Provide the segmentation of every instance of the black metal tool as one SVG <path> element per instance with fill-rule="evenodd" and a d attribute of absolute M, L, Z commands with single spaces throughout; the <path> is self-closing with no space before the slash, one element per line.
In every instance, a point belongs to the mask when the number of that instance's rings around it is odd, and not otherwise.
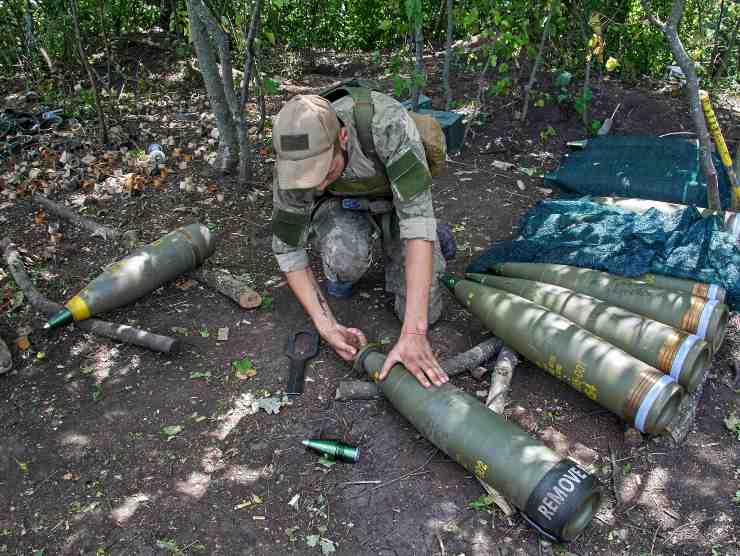
<path fill-rule="evenodd" d="M 306 363 L 318 354 L 320 340 L 316 330 L 305 330 L 294 333 L 289 339 L 286 354 L 290 361 L 287 389 L 286 393 L 289 399 L 293 399 L 303 393 Z"/>

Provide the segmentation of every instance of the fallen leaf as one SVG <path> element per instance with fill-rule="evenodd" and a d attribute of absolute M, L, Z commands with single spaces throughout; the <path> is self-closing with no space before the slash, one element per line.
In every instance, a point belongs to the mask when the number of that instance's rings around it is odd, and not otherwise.
<path fill-rule="evenodd" d="M 161 432 L 162 434 L 168 442 L 180 433 L 183 429 L 183 427 L 179 425 L 171 425 L 162 427 Z"/>
<path fill-rule="evenodd" d="M 188 279 L 184 279 L 186 280 L 181 280 L 177 282 L 176 282 L 175 286 L 179 289 L 185 291 L 189 290 L 190 289 L 196 285 L 195 281 Z"/>
<path fill-rule="evenodd" d="M 27 336 L 22 336 L 16 339 L 16 345 L 19 350 L 24 351 L 28 350 L 30 347 L 30 342 Z"/>
<path fill-rule="evenodd" d="M 46 216 L 43 210 L 40 210 L 35 213 L 34 218 L 34 222 L 38 225 L 45 224 L 46 222 Z"/>
<path fill-rule="evenodd" d="M 326 555 L 336 552 L 335 543 L 329 539 L 321 538 L 320 545 L 323 554 Z"/>
<path fill-rule="evenodd" d="M 75 481 L 79 480 L 80 476 L 80 475 L 74 472 L 68 472 L 63 475 L 63 479 L 69 481 Z"/>

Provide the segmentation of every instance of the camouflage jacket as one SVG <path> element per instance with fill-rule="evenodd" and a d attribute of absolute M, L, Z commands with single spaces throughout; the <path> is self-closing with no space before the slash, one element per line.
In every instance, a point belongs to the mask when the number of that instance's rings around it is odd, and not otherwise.
<path fill-rule="evenodd" d="M 381 93 L 372 92 L 371 97 L 374 107 L 372 130 L 376 154 L 386 171 L 390 184 L 394 209 L 398 219 L 401 239 L 415 239 L 436 240 L 436 225 L 430 188 L 431 180 L 421 139 L 415 124 L 402 105 L 390 97 Z M 320 192 L 316 189 L 279 189 L 276 171 L 273 182 L 273 230 L 272 247 L 280 268 L 284 273 L 308 267 L 308 259 L 306 251 L 312 215 L 315 208 L 325 195 L 331 195 L 330 191 Z M 334 101 L 333 106 L 349 133 L 347 165 L 340 179 L 348 180 L 372 177 L 377 174 L 373 161 L 362 151 L 357 133 L 353 111 L 354 101 L 349 95 Z"/>

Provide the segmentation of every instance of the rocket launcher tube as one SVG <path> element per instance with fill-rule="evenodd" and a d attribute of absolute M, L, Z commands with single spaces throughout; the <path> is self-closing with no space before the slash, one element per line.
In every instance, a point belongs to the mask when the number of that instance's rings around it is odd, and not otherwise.
<path fill-rule="evenodd" d="M 215 250 L 215 241 L 207 227 L 197 222 L 172 231 L 156 241 L 135 251 L 124 258 L 110 265 L 97 277 L 65 304 L 66 310 L 76 320 L 82 320 L 128 304 L 151 292 L 163 284 L 200 265 Z M 47 324 L 49 328 L 70 321 L 68 314 L 64 310 L 51 318 Z"/>
<path fill-rule="evenodd" d="M 695 335 L 691 335 L 675 328 L 597 299 L 559 286 L 536 281 L 483 274 L 466 274 L 467 278 L 475 282 L 512 293 L 556 312 L 578 325 L 646 363 L 671 376 L 690 392 L 695 391 L 702 379 L 709 362 L 710 354 L 708 344 Z"/>
<path fill-rule="evenodd" d="M 728 318 L 728 307 L 720 303 L 714 304 L 705 299 L 690 294 L 653 287 L 632 279 L 613 275 L 596 270 L 565 265 L 538 263 L 497 263 L 488 268 L 493 274 L 544 282 L 570 289 L 594 297 L 652 319 L 699 336 L 707 341 L 713 353 L 717 352 L 725 336 Z"/>
<path fill-rule="evenodd" d="M 480 479 L 493 486 L 526 515 L 529 521 L 554 539 L 568 541 L 574 539 L 591 522 L 601 497 L 595 478 L 572 461 L 561 457 L 519 427 L 487 408 L 476 399 L 450 384 L 426 389 L 400 364 L 396 364 L 385 379 L 378 383 L 388 401 L 429 441 Z M 371 344 L 359 351 L 353 366 L 376 380 L 387 357 Z"/>
<path fill-rule="evenodd" d="M 684 390 L 671 379 L 663 380 L 664 374 L 554 312 L 514 294 L 448 275 L 442 280 L 463 305 L 485 323 L 494 334 L 526 358 L 541 368 L 648 434 L 661 434 L 676 414 Z"/>

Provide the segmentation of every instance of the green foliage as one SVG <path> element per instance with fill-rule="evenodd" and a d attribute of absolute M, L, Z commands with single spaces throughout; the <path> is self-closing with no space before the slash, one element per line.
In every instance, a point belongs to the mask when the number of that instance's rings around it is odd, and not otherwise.
<path fill-rule="evenodd" d="M 489 94 L 506 95 L 518 84 L 536 54 L 547 16 L 551 13 L 549 37 L 544 53 L 544 72 L 556 68 L 571 75 L 571 83 L 556 86 L 559 95 L 569 95 L 558 101 L 570 103 L 581 114 L 591 99 L 572 95 L 577 83 L 582 80 L 585 59 L 591 59 L 596 80 L 605 74 L 622 78 L 661 77 L 673 58 L 664 36 L 648 22 L 640 0 L 586 0 L 577 3 L 552 0 L 548 2 L 470 0 L 454 3 L 455 40 L 469 41 L 475 36 L 478 49 L 457 52 L 455 66 L 478 72 L 489 59 Z M 412 70 L 410 46 L 414 23 L 421 22 L 426 43 L 441 49 L 446 34 L 446 3 L 435 0 L 263 0 L 260 32 L 256 43 L 266 63 L 281 59 L 285 50 L 316 49 L 380 51 L 391 54 L 391 73 L 398 96 L 405 96 L 414 85 L 423 86 L 425 77 Z M 192 56 L 186 0 L 76 0 L 84 44 L 100 76 L 107 44 L 126 48 L 132 35 L 146 35 L 158 28 L 177 36 L 168 55 Z M 79 63 L 68 0 L 0 1 L 0 70 L 46 72 L 46 66 L 36 48 L 29 51 L 25 45 L 26 11 L 30 6 L 36 45 L 44 49 L 56 67 Z M 685 48 L 696 61 L 705 87 L 722 64 L 722 85 L 737 86 L 740 50 L 727 51 L 740 11 L 740 3 L 725 1 L 724 17 L 719 27 L 720 3 L 716 0 L 693 0 L 687 3 L 679 31 Z M 251 17 L 252 2 L 224 2 L 207 2 L 231 38 L 237 68 L 243 61 L 246 47 L 245 36 Z M 82 90 L 79 95 L 65 96 L 69 102 L 74 96 L 79 116 L 89 115 L 90 100 Z M 651 0 L 652 7 L 661 19 L 667 18 L 674 0 Z M 267 94 L 277 94 L 274 80 L 263 79 Z"/>

